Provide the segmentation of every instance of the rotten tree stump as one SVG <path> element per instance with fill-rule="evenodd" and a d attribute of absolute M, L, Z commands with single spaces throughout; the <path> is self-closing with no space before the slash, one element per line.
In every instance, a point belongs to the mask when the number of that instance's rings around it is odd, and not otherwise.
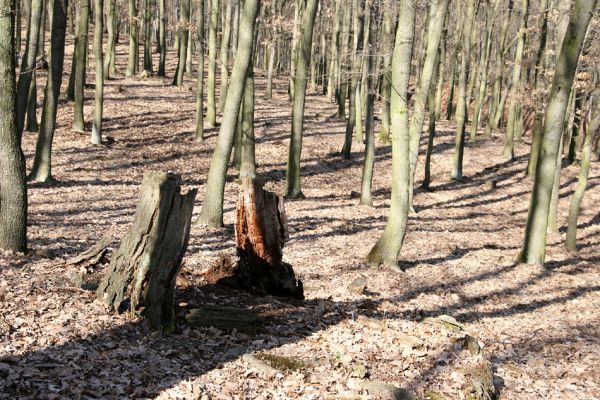
<path fill-rule="evenodd" d="M 194 188 L 186 194 L 181 194 L 181 180 L 179 176 L 171 173 L 147 172 L 144 176 L 140 191 L 140 195 L 133 224 L 123 239 L 119 248 L 113 255 L 106 274 L 96 292 L 97 297 L 121 312 L 128 308 L 135 314 L 143 314 L 153 327 L 170 333 L 175 328 L 174 300 L 174 292 L 176 281 L 188 243 L 191 219 L 194 201 L 197 192 Z"/>
<path fill-rule="evenodd" d="M 269 294 L 275 296 L 290 297 L 304 299 L 302 282 L 296 278 L 292 266 L 282 261 L 284 243 L 288 238 L 287 222 L 283 199 L 274 193 L 264 190 L 260 181 L 255 178 L 243 178 L 237 205 L 237 217 L 235 232 L 238 260 L 235 265 L 221 262 L 209 271 L 205 276 L 210 283 L 215 283 L 241 289 L 261 295 Z"/>

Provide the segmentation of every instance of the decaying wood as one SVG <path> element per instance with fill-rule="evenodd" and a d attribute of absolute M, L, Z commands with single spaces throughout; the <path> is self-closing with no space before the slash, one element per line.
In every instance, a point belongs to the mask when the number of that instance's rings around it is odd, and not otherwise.
<path fill-rule="evenodd" d="M 282 250 L 284 243 L 288 238 L 287 222 L 283 200 L 274 193 L 264 190 L 260 181 L 255 178 L 243 178 L 237 208 L 237 218 L 235 231 L 238 259 L 237 264 L 221 259 L 205 276 L 209 283 L 216 283 L 246 290 L 261 295 L 266 294 L 304 299 L 302 282 L 296 278 L 292 266 L 282 261 Z"/>
<path fill-rule="evenodd" d="M 185 316 L 187 323 L 192 326 L 207 327 L 211 326 L 228 332 L 234 329 L 241 332 L 248 333 L 255 333 L 258 319 L 256 314 L 249 310 L 240 308 L 207 305 L 200 308 L 191 309 Z"/>
<path fill-rule="evenodd" d="M 65 265 L 75 265 L 79 264 L 86 265 L 94 265 L 98 263 L 104 256 L 108 250 L 108 246 L 112 243 L 113 239 L 113 232 L 112 230 L 103 235 L 102 237 L 98 242 L 85 251 L 65 261 Z"/>
<path fill-rule="evenodd" d="M 118 250 L 114 253 L 105 276 L 97 290 L 97 297 L 119 311 L 124 311 L 127 301 L 131 311 L 137 314 L 143 314 L 153 327 L 168 332 L 174 328 L 175 320 L 173 303 L 175 283 L 188 242 L 191 217 L 196 191 L 191 189 L 187 194 L 181 194 L 181 181 L 178 175 L 156 172 L 149 172 L 144 175 L 134 222 L 122 241 Z"/>

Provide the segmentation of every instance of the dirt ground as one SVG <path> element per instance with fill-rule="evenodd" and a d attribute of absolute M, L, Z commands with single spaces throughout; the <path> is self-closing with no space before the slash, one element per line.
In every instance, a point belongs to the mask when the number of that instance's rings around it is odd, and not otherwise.
<path fill-rule="evenodd" d="M 401 255 L 402 275 L 370 269 L 364 263 L 365 255 L 381 233 L 387 217 L 390 191 L 390 147 L 377 141 L 373 208 L 358 205 L 349 193 L 360 190 L 364 145 L 354 142 L 351 161 L 344 161 L 336 154 L 343 146 L 344 122 L 330 118 L 336 107 L 316 92 L 307 97 L 301 183 L 306 199 L 286 203 L 291 236 L 283 255 L 304 282 L 307 300 L 300 304 L 267 297 L 259 298 L 210 286 L 201 276 L 222 254 L 235 254 L 233 234 L 237 188 L 235 171 L 230 169 L 225 194 L 225 228 L 208 230 L 194 224 L 176 295 L 179 322 L 175 335 L 165 336 L 149 330 L 142 321 L 115 314 L 94 299 L 94 292 L 74 286 L 66 276 L 74 269 L 59 262 L 90 247 L 110 228 L 121 238 L 133 220 L 139 185 L 146 170 L 172 171 L 181 174 L 187 186 L 200 188 L 195 215 L 199 212 L 210 160 L 218 131 L 207 127 L 207 141 L 194 143 L 195 82 L 187 79 L 184 88 L 171 87 L 174 53 L 170 52 L 169 78 L 120 76 L 106 83 L 104 133 L 111 141 L 101 146 L 91 146 L 87 135 L 71 132 L 72 104 L 61 101 L 53 152 L 54 185 L 29 184 L 29 255 L 0 253 L 0 399 L 157 398 L 164 399 L 229 398 L 308 399 L 379 398 L 387 393 L 366 389 L 367 382 L 383 382 L 412 391 L 422 399 L 428 389 L 452 399 L 465 398 L 465 388 L 481 384 L 472 371 L 484 359 L 491 361 L 500 399 L 600 399 L 600 253 L 600 175 L 594 163 L 579 222 L 577 255 L 566 251 L 563 246 L 568 207 L 578 172 L 576 165 L 565 168 L 562 172 L 559 217 L 562 233 L 550 235 L 546 267 L 522 265 L 513 262 L 522 240 L 532 181 L 524 177 L 530 138 L 517 145 L 515 162 L 503 162 L 501 138 L 467 143 L 463 183 L 449 178 L 453 145 L 453 123 L 440 123 L 432 164 L 432 192 L 416 190 L 416 214 L 410 216 L 409 229 Z M 271 190 L 284 191 L 291 111 L 284 77 L 277 78 L 273 100 L 264 100 L 265 81 L 263 71 L 257 71 L 255 132 L 258 172 Z M 261 316 L 255 333 L 188 327 L 183 317 L 187 309 L 205 304 L 247 307 Z M 256 360 L 264 353 L 290 357 L 294 365 L 271 370 Z M 467 334 L 477 339 L 483 356 L 473 355 L 456 343 Z M 367 292 L 357 295 L 346 288 L 358 276 L 367 279 Z M 24 148 L 30 168 L 35 145 L 35 134 L 25 133 Z M 86 121 L 92 120 L 93 90 L 86 90 Z M 125 72 L 126 42 L 118 47 L 118 68 Z M 485 186 L 489 179 L 497 179 L 497 188 Z M 71 58 L 65 64 L 65 89 Z M 88 70 L 88 82 L 93 82 L 93 70 Z M 420 163 L 416 182 L 423 177 Z"/>

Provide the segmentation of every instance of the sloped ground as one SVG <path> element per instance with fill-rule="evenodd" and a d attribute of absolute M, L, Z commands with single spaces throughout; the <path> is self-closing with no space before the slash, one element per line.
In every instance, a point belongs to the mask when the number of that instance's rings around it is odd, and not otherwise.
<path fill-rule="evenodd" d="M 304 282 L 308 299 L 300 305 L 269 298 L 257 298 L 208 286 L 200 275 L 222 254 L 234 254 L 233 227 L 237 189 L 235 172 L 230 170 L 225 195 L 225 228 L 211 231 L 194 225 L 177 292 L 180 317 L 187 308 L 204 304 L 233 305 L 250 308 L 263 317 L 256 334 L 189 328 L 181 318 L 176 335 L 164 337 L 125 315 L 114 315 L 94 299 L 93 292 L 73 287 L 59 261 L 91 247 L 109 228 L 122 237 L 132 220 L 143 172 L 150 169 L 179 172 L 189 186 L 199 187 L 198 212 L 217 130 L 208 128 L 205 143 L 193 142 L 195 96 L 192 81 L 183 88 L 170 87 L 170 78 L 120 78 L 107 82 L 105 106 L 105 134 L 115 141 L 100 147 L 89 146 L 87 136 L 71 132 L 72 104 L 61 102 L 53 155 L 53 173 L 58 182 L 51 186 L 30 183 L 30 255 L 0 253 L 0 398 L 276 398 L 351 398 L 365 394 L 360 381 L 387 382 L 424 396 L 424 390 L 435 390 L 450 399 L 460 398 L 465 386 L 474 386 L 468 368 L 479 359 L 455 344 L 468 333 L 483 345 L 483 355 L 492 362 L 501 399 L 594 399 L 600 392 L 599 285 L 600 177 L 595 163 L 579 222 L 579 254 L 567 253 L 563 247 L 564 234 L 550 235 L 547 267 L 515 265 L 513 261 L 522 240 L 531 184 L 522 174 L 526 166 L 528 144 L 518 145 L 516 162 L 502 162 L 500 139 L 467 143 L 464 183 L 449 180 L 453 141 L 453 124 L 444 122 L 439 128 L 433 164 L 433 192 L 416 191 L 416 208 L 401 256 L 404 275 L 366 268 L 362 260 L 383 229 L 389 204 L 390 148 L 378 142 L 373 208 L 359 206 L 349 193 L 360 189 L 363 144 L 355 144 L 352 161 L 342 161 L 336 153 L 342 147 L 344 123 L 330 118 L 336 108 L 316 93 L 307 97 L 302 180 L 306 200 L 286 202 L 291 238 L 283 254 Z M 277 80 L 275 98 L 265 101 L 263 73 L 257 73 L 256 123 L 258 171 L 273 191 L 283 192 L 290 125 L 290 111 L 284 79 Z M 294 358 L 294 368 L 271 373 L 242 354 L 263 352 Z M 559 221 L 563 228 L 578 169 L 574 165 L 562 171 Z M 357 277 L 367 278 L 367 294 L 352 294 L 346 287 Z M 26 134 L 23 142 L 28 160 L 32 158 L 36 135 Z M 92 119 L 93 92 L 87 90 L 86 120 Z M 460 328 L 431 318 L 453 316 Z M 124 70 L 126 46 L 119 46 L 120 69 Z M 497 178 L 497 188 L 489 189 L 484 183 Z"/>

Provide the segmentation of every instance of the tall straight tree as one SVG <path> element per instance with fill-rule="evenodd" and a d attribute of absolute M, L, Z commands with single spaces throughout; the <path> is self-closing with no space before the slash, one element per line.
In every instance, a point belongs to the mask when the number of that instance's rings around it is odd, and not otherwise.
<path fill-rule="evenodd" d="M 179 86 L 183 85 L 183 79 L 186 62 L 189 33 L 190 11 L 191 0 L 183 0 L 180 2 L 181 8 L 181 19 L 179 25 L 178 56 L 178 61 L 173 83 L 173 85 Z"/>
<path fill-rule="evenodd" d="M 215 93 L 216 85 L 216 64 L 217 42 L 217 26 L 219 10 L 219 0 L 210 0 L 211 7 L 210 10 L 209 24 L 208 53 L 209 60 L 208 65 L 207 99 L 207 120 L 210 126 L 216 127 L 216 97 Z"/>
<path fill-rule="evenodd" d="M 107 48 L 106 55 L 104 59 L 104 78 L 107 79 L 116 73 L 115 59 L 116 35 L 117 22 L 116 7 L 116 0 L 108 0 L 107 25 Z"/>
<path fill-rule="evenodd" d="M 165 8 L 165 4 L 166 0 L 158 0 L 159 10 L 159 37 L 158 41 L 159 51 L 159 64 L 157 74 L 159 76 L 165 76 L 166 50 L 167 50 L 166 37 L 166 31 L 167 17 Z M 202 0 L 198 1 L 202 4 Z"/>
<path fill-rule="evenodd" d="M 137 0 L 128 0 L 129 10 L 129 47 L 128 64 L 126 72 L 126 76 L 131 76 L 137 74 L 138 70 L 139 59 L 138 38 L 138 19 Z"/>
<path fill-rule="evenodd" d="M 73 81 L 74 99 L 74 107 L 73 130 L 77 132 L 84 132 L 85 128 L 84 111 L 84 95 L 86 68 L 86 62 L 88 42 L 88 29 L 90 5 L 89 0 L 80 0 L 77 36 L 74 53 L 74 75 Z"/>
<path fill-rule="evenodd" d="M 505 139 L 504 152 L 504 157 L 508 160 L 514 159 L 514 140 L 518 122 L 518 108 L 521 106 L 519 96 L 519 90 L 521 78 L 522 64 L 525 44 L 529 4 L 529 0 L 521 0 L 521 20 L 518 35 L 517 46 L 515 52 L 515 56 L 513 70 L 508 93 L 508 122 Z"/>
<path fill-rule="evenodd" d="M 414 102 L 410 125 L 410 157 L 411 179 L 409 194 L 410 199 L 409 203 L 412 208 L 412 203 L 416 166 L 423 127 L 428 95 L 437 58 L 445 15 L 448 7 L 448 0 L 433 0 L 430 5 L 427 30 L 425 57 L 417 88 L 414 97 Z"/>
<path fill-rule="evenodd" d="M 27 190 L 25 178 L 25 161 L 21 147 L 20 133 L 17 128 L 15 69 L 15 51 L 13 41 L 13 20 L 12 16 L 13 4 L 12 0 L 0 0 L 0 31 L 0 249 L 24 252 L 26 248 L 27 204 Z"/>
<path fill-rule="evenodd" d="M 204 78 L 204 0 L 198 0 L 197 21 L 198 49 L 198 73 L 197 84 L 196 115 L 196 127 L 194 139 L 200 142 L 204 140 L 204 130 L 203 125 L 204 121 L 203 114 L 203 96 L 204 92 L 203 88 Z"/>
<path fill-rule="evenodd" d="M 25 118 L 32 79 L 34 76 L 35 62 L 37 53 L 39 37 L 39 32 L 42 18 L 43 4 L 43 0 L 31 0 L 29 22 L 27 28 L 27 37 L 26 48 L 23 56 L 21 62 L 19 77 L 17 87 L 17 129 L 20 135 L 22 134 L 25 122 Z"/>
<path fill-rule="evenodd" d="M 453 163 L 452 178 L 456 180 L 462 180 L 462 176 L 465 135 L 465 131 L 467 115 L 467 83 L 470 71 L 472 39 L 471 41 L 473 21 L 475 14 L 475 0 L 463 0 L 466 2 L 465 7 L 465 11 L 461 57 L 461 61 L 458 84 L 459 88 L 456 110 L 456 131 L 455 148 L 453 158 Z"/>
<path fill-rule="evenodd" d="M 221 72 L 220 81 L 220 95 L 219 108 L 222 112 L 225 102 L 228 83 L 228 73 L 229 47 L 231 34 L 232 0 L 226 1 L 224 18 L 222 19 L 224 23 L 222 27 L 222 35 L 220 53 L 220 68 Z"/>
<path fill-rule="evenodd" d="M 153 73 L 152 56 L 152 0 L 144 0 L 144 44 L 143 49 L 144 53 L 143 62 L 143 69 L 149 73 Z M 189 3 L 188 5 L 188 11 L 189 9 Z"/>
<path fill-rule="evenodd" d="M 291 198 L 302 198 L 304 196 L 301 190 L 300 177 L 300 164 L 302 145 L 303 128 L 307 79 L 307 69 L 310 64 L 312 39 L 315 17 L 318 4 L 318 0 L 299 0 L 299 4 L 302 12 L 297 58 L 294 82 L 294 94 L 292 108 L 292 115 L 291 136 L 286 175 L 286 180 L 287 186 L 286 193 L 286 197 Z"/>
<path fill-rule="evenodd" d="M 252 60 L 254 36 L 254 28 L 260 0 L 245 0 L 241 13 L 239 28 L 238 45 L 224 109 L 223 118 L 212 159 L 205 190 L 205 194 L 201 211 L 197 223 L 215 227 L 223 226 L 223 205 L 225 181 L 228 163 L 231 153 L 237 120 L 245 85 L 247 72 Z"/>
<path fill-rule="evenodd" d="M 95 7 L 94 8 L 95 23 L 94 30 L 94 43 L 95 65 L 95 90 L 94 117 L 92 126 L 91 139 L 91 144 L 101 144 L 102 138 L 102 129 L 103 107 L 104 94 L 103 51 L 103 32 L 104 28 L 103 23 L 103 18 L 104 0 L 94 0 Z"/>
<path fill-rule="evenodd" d="M 50 4 L 50 18 L 51 34 L 48 77 L 45 89 L 41 121 L 37 138 L 35 153 L 32 169 L 29 176 L 30 178 L 39 182 L 49 182 L 53 180 L 51 172 L 51 157 L 52 145 L 56 123 L 57 108 L 62 80 L 66 29 L 66 16 L 67 0 L 52 0 L 52 4 Z"/>
<path fill-rule="evenodd" d="M 413 0 L 402 0 L 400 4 L 399 20 L 393 52 L 391 78 L 393 88 L 390 101 L 391 115 L 392 173 L 391 204 L 387 222 L 383 233 L 369 253 L 367 259 L 370 265 L 375 266 L 384 265 L 394 271 L 400 271 L 398 264 L 398 257 L 401 250 L 406 232 L 409 212 L 409 189 L 410 181 L 409 142 L 408 93 L 408 85 L 410 78 L 411 64 L 415 25 L 415 6 Z"/>
<path fill-rule="evenodd" d="M 567 232 L 565 244 L 568 249 L 576 252 L 577 221 L 582 199 L 585 193 L 589 175 L 591 157 L 592 153 L 592 147 L 595 139 L 598 135 L 600 128 L 600 102 L 598 99 L 600 91 L 597 91 L 597 95 L 594 98 L 595 104 L 588 130 L 584 140 L 583 148 L 581 158 L 581 167 L 580 172 L 575 190 L 573 194 L 569 211 Z"/>
<path fill-rule="evenodd" d="M 543 264 L 545 260 L 549 212 L 554 179 L 566 112 L 577 66 L 584 40 L 597 0 L 575 0 L 569 24 L 556 63 L 553 81 L 545 116 L 543 133 L 541 141 L 541 151 L 539 152 L 534 183 L 530 202 L 524 241 L 519 257 L 520 261 L 532 264 Z"/>

